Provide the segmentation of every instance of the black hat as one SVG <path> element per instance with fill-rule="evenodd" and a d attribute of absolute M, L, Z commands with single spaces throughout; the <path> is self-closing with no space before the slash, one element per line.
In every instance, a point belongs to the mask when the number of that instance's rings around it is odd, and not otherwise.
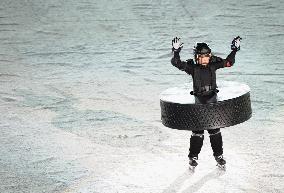
<path fill-rule="evenodd" d="M 194 55 L 201 54 L 209 54 L 211 53 L 211 49 L 209 47 L 206 43 L 197 43 L 194 48 Z"/>

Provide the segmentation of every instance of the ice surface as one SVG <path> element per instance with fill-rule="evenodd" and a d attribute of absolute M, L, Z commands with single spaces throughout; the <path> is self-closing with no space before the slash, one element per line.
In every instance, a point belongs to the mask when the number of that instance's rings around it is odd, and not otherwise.
<path fill-rule="evenodd" d="M 169 88 L 161 93 L 160 96 L 160 100 L 168 102 L 183 104 L 194 104 L 195 102 L 194 96 L 190 94 L 190 91 L 192 91 L 192 83 L 182 86 L 184 87 L 179 87 Z M 247 84 L 237 82 L 227 81 L 222 81 L 224 82 L 219 82 L 217 83 L 219 91 L 217 95 L 217 99 L 218 101 L 222 101 L 235 98 L 243 95 L 251 91 Z"/>
<path fill-rule="evenodd" d="M 176 1 L 114 0 L 110 1 L 50 0 L 0 0 L 0 7 L 0 155 L 0 193 L 48 193 L 52 192 L 69 193 L 125 193 L 222 192 L 226 193 L 283 192 L 284 166 L 283 144 L 284 90 L 284 42 L 283 34 L 284 18 L 283 1 L 269 1 L 265 0 L 253 1 Z M 173 130 L 162 126 L 160 118 L 159 94 L 166 89 L 191 84 L 191 77 L 171 65 L 171 39 L 176 36 L 180 36 L 184 46 L 180 56 L 184 61 L 192 56 L 192 48 L 196 42 L 207 42 L 215 55 L 225 58 L 230 51 L 230 44 L 233 38 L 238 35 L 242 36 L 241 49 L 236 56 L 236 62 L 234 67 L 217 70 L 217 81 L 243 82 L 250 87 L 253 112 L 252 118 L 247 122 L 222 130 L 225 156 L 228 163 L 226 172 L 221 172 L 216 168 L 207 133 L 196 173 L 190 173 L 187 169 L 187 156 L 191 132 Z"/>

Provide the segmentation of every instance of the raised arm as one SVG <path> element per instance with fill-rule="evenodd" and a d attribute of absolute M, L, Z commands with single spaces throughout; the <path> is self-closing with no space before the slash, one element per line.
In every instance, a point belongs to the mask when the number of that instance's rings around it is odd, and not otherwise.
<path fill-rule="evenodd" d="M 235 62 L 235 58 L 236 52 L 240 50 L 240 42 L 241 38 L 239 36 L 235 38 L 234 38 L 232 42 L 231 47 L 232 51 L 231 52 L 226 58 L 227 59 L 223 59 L 219 57 L 213 56 L 212 58 L 212 62 L 216 64 L 215 65 L 217 69 L 227 67 L 232 67 Z"/>
<path fill-rule="evenodd" d="M 191 72 L 191 64 L 192 60 L 182 61 L 181 62 L 179 52 L 181 51 L 183 42 L 182 44 L 180 41 L 180 38 L 177 38 L 177 37 L 172 40 L 172 47 L 173 45 L 172 51 L 174 55 L 173 56 L 171 60 L 171 64 L 176 67 L 180 70 L 187 72 L 189 75 Z"/>

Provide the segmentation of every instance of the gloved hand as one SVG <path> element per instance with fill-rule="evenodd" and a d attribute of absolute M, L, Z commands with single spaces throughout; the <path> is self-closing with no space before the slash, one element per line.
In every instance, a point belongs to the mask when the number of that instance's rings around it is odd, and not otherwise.
<path fill-rule="evenodd" d="M 180 42 L 180 38 L 175 37 L 172 41 L 172 51 L 175 52 L 180 52 L 181 48 L 182 50 L 183 45 L 184 44 Z"/>
<path fill-rule="evenodd" d="M 231 49 L 237 51 L 241 50 L 240 49 L 240 41 L 243 39 L 239 36 L 238 36 L 234 38 L 231 45 Z"/>

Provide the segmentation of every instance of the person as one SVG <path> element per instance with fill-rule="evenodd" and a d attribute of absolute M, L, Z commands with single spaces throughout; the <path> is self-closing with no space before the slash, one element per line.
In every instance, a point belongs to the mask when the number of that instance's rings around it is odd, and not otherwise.
<path fill-rule="evenodd" d="M 213 103 L 217 102 L 217 95 L 218 91 L 216 81 L 216 70 L 222 68 L 227 67 L 231 67 L 235 62 L 235 58 L 236 52 L 240 50 L 240 42 L 241 38 L 238 36 L 233 39 L 231 46 L 231 53 L 224 59 L 223 59 L 212 54 L 211 50 L 206 43 L 197 43 L 194 48 L 194 59 L 189 59 L 185 61 L 181 61 L 179 54 L 183 46 L 183 43 L 181 43 L 180 38 L 175 37 L 172 41 L 172 48 L 173 56 L 171 60 L 172 65 L 192 76 L 193 82 L 193 91 L 190 93 L 195 96 L 195 104 L 202 104 Z M 207 130 L 209 134 L 210 141 L 213 152 L 213 155 L 219 166 L 225 166 L 226 162 L 223 156 L 223 142 L 221 133 L 220 128 L 215 129 L 211 129 Z M 200 152 L 203 145 L 204 135 L 204 130 L 193 130 L 190 140 L 190 145 L 188 157 L 190 166 L 195 167 L 197 166 L 198 155 Z"/>

